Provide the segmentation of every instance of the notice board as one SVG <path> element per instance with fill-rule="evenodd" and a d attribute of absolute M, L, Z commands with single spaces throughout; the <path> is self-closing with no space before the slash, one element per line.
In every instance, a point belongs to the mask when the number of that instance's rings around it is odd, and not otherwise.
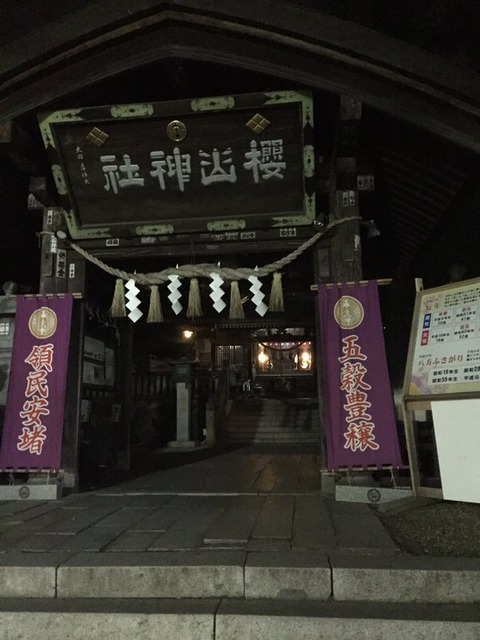
<path fill-rule="evenodd" d="M 480 392 L 480 278 L 478 278 L 418 292 L 415 308 L 405 378 L 404 399 L 437 399 L 441 397 L 477 397 Z"/>
<path fill-rule="evenodd" d="M 480 277 L 417 292 L 404 383 L 403 410 L 406 436 L 414 493 L 418 495 L 471 501 L 471 492 L 466 494 L 462 486 L 476 487 L 478 482 L 477 448 L 474 443 L 478 441 L 480 431 L 477 411 L 480 395 Z M 422 486 L 418 452 L 412 416 L 416 410 L 431 410 L 441 479 L 442 489 Z M 465 443 L 470 443 L 476 455 L 472 457 Z"/>

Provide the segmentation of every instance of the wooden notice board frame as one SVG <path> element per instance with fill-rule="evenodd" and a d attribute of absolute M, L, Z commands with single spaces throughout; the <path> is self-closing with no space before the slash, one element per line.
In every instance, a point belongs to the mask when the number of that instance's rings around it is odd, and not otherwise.
<path fill-rule="evenodd" d="M 414 427 L 414 411 L 431 411 L 432 402 L 480 398 L 480 277 L 430 289 L 418 290 L 415 303 L 404 382 L 402 407 L 413 490 L 416 495 L 443 499 L 443 489 L 422 486 Z"/>

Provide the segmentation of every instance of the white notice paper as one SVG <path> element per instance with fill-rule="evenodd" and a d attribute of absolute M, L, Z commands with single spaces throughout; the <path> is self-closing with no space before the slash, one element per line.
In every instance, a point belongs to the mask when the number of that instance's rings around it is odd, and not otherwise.
<path fill-rule="evenodd" d="M 449 500 L 480 503 L 480 398 L 470 400 L 452 400 L 432 402 L 431 404 L 442 486 L 444 499 Z"/>

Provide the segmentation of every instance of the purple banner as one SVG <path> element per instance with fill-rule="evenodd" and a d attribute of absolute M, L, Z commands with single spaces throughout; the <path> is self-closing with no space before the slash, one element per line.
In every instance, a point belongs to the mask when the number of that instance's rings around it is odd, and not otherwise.
<path fill-rule="evenodd" d="M 330 287 L 319 285 L 319 303 L 324 369 L 325 393 L 325 404 L 328 468 L 379 465 L 401 466 L 401 460 L 384 344 L 383 331 L 380 313 L 377 282 L 373 281 L 365 285 L 341 285 Z"/>
<path fill-rule="evenodd" d="M 0 468 L 27 469 L 39 468 L 56 470 L 60 469 L 65 397 L 73 297 L 69 293 L 61 298 L 31 297 L 18 296 L 10 376 L 0 458 Z"/>

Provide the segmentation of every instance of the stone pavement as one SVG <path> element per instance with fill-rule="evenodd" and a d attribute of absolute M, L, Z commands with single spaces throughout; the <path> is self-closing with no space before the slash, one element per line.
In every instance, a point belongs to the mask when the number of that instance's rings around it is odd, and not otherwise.
<path fill-rule="evenodd" d="M 250 447 L 184 466 L 153 473 L 106 489 L 69 496 L 55 502 L 0 502 L 0 639 L 23 640 L 37 632 L 52 640 L 68 638 L 136 639 L 229 640 L 273 637 L 277 640 L 339 638 L 400 638 L 407 637 L 480 638 L 480 560 L 413 557 L 400 553 L 368 504 L 336 502 L 321 492 L 318 455 L 297 449 L 273 449 Z"/>
<path fill-rule="evenodd" d="M 300 550 L 345 550 L 366 553 L 394 553 L 398 550 L 370 508 L 366 504 L 336 502 L 321 493 L 319 457 L 314 454 L 278 450 L 272 453 L 265 449 L 249 447 L 191 464 L 150 474 L 107 489 L 69 496 L 54 502 L 0 502 L 0 553 L 26 552 L 30 553 L 79 552 L 95 553 L 206 550 L 282 551 Z"/>

